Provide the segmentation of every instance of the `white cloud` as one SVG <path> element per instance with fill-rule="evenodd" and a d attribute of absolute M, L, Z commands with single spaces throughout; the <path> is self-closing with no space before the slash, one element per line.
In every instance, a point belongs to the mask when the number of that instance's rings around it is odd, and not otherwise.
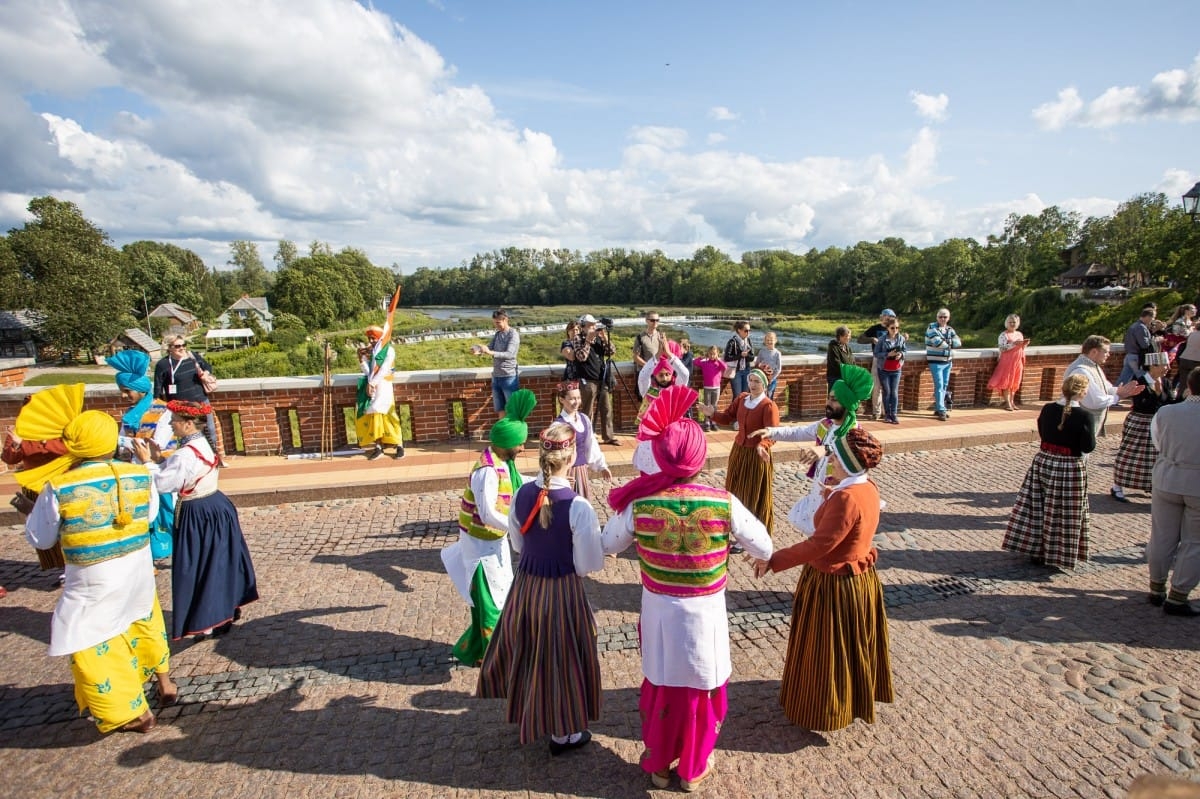
<path fill-rule="evenodd" d="M 1068 126 L 1102 128 L 1154 118 L 1190 122 L 1200 120 L 1200 56 L 1197 56 L 1188 69 L 1172 69 L 1153 76 L 1147 86 L 1109 87 L 1090 102 L 1085 102 L 1076 87 L 1068 87 L 1060 91 L 1056 100 L 1037 106 L 1032 114 L 1039 127 L 1048 130 L 1059 130 Z"/>
<path fill-rule="evenodd" d="M 797 249 L 897 236 L 922 246 L 949 236 L 975 235 L 980 218 L 1002 215 L 1000 208 L 953 212 L 926 194 L 946 179 L 938 173 L 939 137 L 930 127 L 920 128 L 899 160 L 882 156 L 766 158 L 728 148 L 723 133 L 695 134 L 671 125 L 632 126 L 610 169 L 580 169 L 565 162 L 550 132 L 522 127 L 499 114 L 485 89 L 463 83 L 435 48 L 381 12 L 349 0 L 210 0 L 199 7 L 176 0 L 123 0 L 119 14 L 101 0 L 34 0 L 0 5 L 0 52 L 0 223 L 21 224 L 29 197 L 48 193 L 74 202 L 119 244 L 144 237 L 194 248 L 208 263 L 225 264 L 232 238 L 256 240 L 266 256 L 280 238 L 362 247 L 377 264 L 452 265 L 475 253 L 505 246 L 659 249 L 680 257 L 707 243 L 732 252 L 778 246 Z M 920 115 L 936 122 L 947 115 L 947 98 L 912 93 Z M 1160 80 L 1163 95 L 1186 92 L 1190 84 L 1176 76 Z M 714 107 L 708 114 L 721 123 L 740 118 L 726 107 Z M 48 110 L 31 105 L 40 94 L 65 99 Z M 571 88 L 543 83 L 547 96 Z"/>
<path fill-rule="evenodd" d="M 918 113 L 922 118 L 937 122 L 945 121 L 948 117 L 948 110 L 949 98 L 946 94 L 930 95 L 915 91 L 910 91 L 910 98 L 916 108 Z"/>

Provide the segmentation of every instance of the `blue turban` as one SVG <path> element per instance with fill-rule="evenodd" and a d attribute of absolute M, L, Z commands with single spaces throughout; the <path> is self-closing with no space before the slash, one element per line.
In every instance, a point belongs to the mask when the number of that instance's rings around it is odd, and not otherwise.
<path fill-rule="evenodd" d="M 150 355 L 142 350 L 130 349 L 123 349 L 106 358 L 106 363 L 116 370 L 115 381 L 119 387 L 141 393 L 143 397 L 122 415 L 122 421 L 126 427 L 136 429 L 140 426 L 142 417 L 153 402 L 152 389 L 152 382 L 147 376 L 147 371 L 150 364 Z"/>

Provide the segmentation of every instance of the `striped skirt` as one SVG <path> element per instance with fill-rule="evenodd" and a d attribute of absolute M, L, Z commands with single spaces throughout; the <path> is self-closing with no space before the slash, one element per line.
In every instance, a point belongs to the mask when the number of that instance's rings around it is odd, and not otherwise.
<path fill-rule="evenodd" d="M 589 721 L 598 720 L 601 703 L 601 683 L 595 620 L 585 594 L 583 579 L 575 573 L 559 578 L 539 577 L 519 570 L 483 661 L 477 685 L 479 698 L 507 698 L 507 721 L 518 725 L 520 743 L 524 745 L 548 735 L 564 736 L 587 729 Z"/>
<path fill-rule="evenodd" d="M 725 488 L 737 497 L 748 510 L 767 527 L 768 534 L 773 534 L 773 501 L 772 488 L 774 473 L 773 461 L 764 462 L 759 458 L 756 448 L 740 446 L 735 444 L 731 449 L 728 461 Z"/>
<path fill-rule="evenodd" d="M 571 468 L 569 476 L 572 490 L 581 497 L 590 501 L 592 497 L 590 482 L 589 466 L 585 465 L 575 466 Z"/>
<path fill-rule="evenodd" d="M 1114 463 L 1114 484 L 1126 488 L 1150 492 L 1152 485 L 1152 472 L 1157 455 L 1151 441 L 1150 432 L 1153 414 L 1130 412 L 1126 416 L 1123 426 L 1123 434 Z"/>
<path fill-rule="evenodd" d="M 1025 476 L 1009 518 L 1002 545 L 1003 549 L 1028 555 L 1043 560 L 1046 565 L 1064 569 L 1072 569 L 1078 561 L 1087 561 L 1089 556 L 1089 531 L 1090 521 L 1087 497 L 1087 470 L 1085 458 L 1054 454 L 1039 450 Z"/>
<path fill-rule="evenodd" d="M 847 727 L 856 717 L 873 724 L 875 718 L 874 702 L 892 702 L 894 698 L 887 626 L 882 587 L 874 567 L 858 575 L 833 575 L 805 565 L 796 588 L 786 660 L 781 681 L 780 702 L 788 718 L 796 725 L 815 731 L 831 731 Z"/>

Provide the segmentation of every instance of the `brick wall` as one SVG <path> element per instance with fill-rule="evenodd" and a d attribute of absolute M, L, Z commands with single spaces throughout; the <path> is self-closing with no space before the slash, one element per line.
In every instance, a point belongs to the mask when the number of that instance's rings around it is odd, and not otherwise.
<path fill-rule="evenodd" d="M 224 453 L 269 454 L 293 451 L 293 413 L 302 451 L 320 451 L 323 421 L 331 430 L 334 449 L 349 442 L 344 412 L 355 407 L 357 375 L 336 375 L 327 391 L 318 377 L 224 380 L 212 401 L 219 420 Z M 481 438 L 497 417 L 491 401 L 490 370 L 440 371 L 398 373 L 394 385 L 398 408 L 411 427 L 411 439 L 419 443 L 444 442 L 466 437 Z M 787 404 L 780 411 L 793 421 L 816 418 L 823 413 L 827 395 L 824 355 L 785 355 L 776 398 L 788 387 Z M 1078 354 L 1077 346 L 1030 347 L 1018 401 L 1029 405 L 1056 399 L 1065 370 Z M 996 363 L 997 350 L 962 350 L 954 362 L 950 383 L 956 408 L 988 406 L 1001 401 L 986 385 Z M 547 426 L 557 414 L 554 390 L 562 370 L 557 366 L 534 366 L 521 368 L 521 386 L 532 389 L 540 400 L 529 420 L 531 431 Z M 921 352 L 909 355 L 901 379 L 901 410 L 911 412 L 932 408 L 932 381 Z M 637 412 L 636 379 L 632 363 L 618 364 L 622 379 L 613 394 L 614 423 L 619 431 L 630 435 Z M 84 406 L 118 416 L 126 409 L 114 384 L 88 386 Z M 37 388 L 0 388 L 0 426 L 12 425 L 25 396 Z M 1110 379 L 1115 380 L 1121 368 L 1120 346 L 1116 346 L 1106 366 Z M 726 385 L 718 404 L 725 407 L 732 397 Z M 460 409 L 461 429 L 455 430 L 456 409 Z M 869 366 L 869 359 L 859 359 L 860 364 Z"/>

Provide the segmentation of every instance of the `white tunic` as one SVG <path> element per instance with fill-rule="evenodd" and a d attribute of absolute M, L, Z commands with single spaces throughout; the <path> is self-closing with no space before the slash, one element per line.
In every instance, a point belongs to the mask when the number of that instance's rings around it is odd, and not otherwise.
<path fill-rule="evenodd" d="M 388 414 L 394 405 L 394 392 L 393 383 L 395 352 L 394 347 L 387 345 L 384 360 L 377 372 L 372 376 L 379 345 L 378 342 L 372 349 L 371 356 L 360 363 L 363 374 L 368 377 L 368 384 L 375 390 L 363 415 L 373 413 Z"/>
<path fill-rule="evenodd" d="M 710 690 L 725 684 L 732 674 L 727 613 L 724 589 L 708 596 L 685 598 L 660 595 L 643 588 L 640 620 L 643 675 L 654 685 Z M 730 494 L 732 536 L 753 557 L 766 560 L 773 554 L 773 544 L 765 526 L 735 497 Z M 602 533 L 604 553 L 618 553 L 635 541 L 633 525 L 633 502 L 620 513 L 610 518 Z"/>
<path fill-rule="evenodd" d="M 442 562 L 453 583 L 469 606 L 474 606 L 470 596 L 471 583 L 477 567 L 481 565 L 495 606 L 502 610 L 513 582 L 512 560 L 507 534 L 495 540 L 483 540 L 460 531 L 458 541 L 444 548 L 441 553 Z M 508 518 L 496 511 L 499 487 L 498 473 L 494 468 L 482 467 L 472 472 L 470 485 L 481 520 L 491 529 L 508 530 Z"/>
<path fill-rule="evenodd" d="M 154 571 L 148 539 L 147 545 L 127 555 L 87 566 L 66 564 L 64 585 L 52 616 L 49 656 L 68 655 L 98 644 L 126 631 L 133 622 L 151 614 L 155 592 Z M 47 483 L 26 521 L 26 538 L 37 549 L 51 548 L 59 538 L 61 521 L 59 504 L 52 488 Z M 158 494 L 151 484 L 148 518 L 153 519 L 158 513 Z"/>

